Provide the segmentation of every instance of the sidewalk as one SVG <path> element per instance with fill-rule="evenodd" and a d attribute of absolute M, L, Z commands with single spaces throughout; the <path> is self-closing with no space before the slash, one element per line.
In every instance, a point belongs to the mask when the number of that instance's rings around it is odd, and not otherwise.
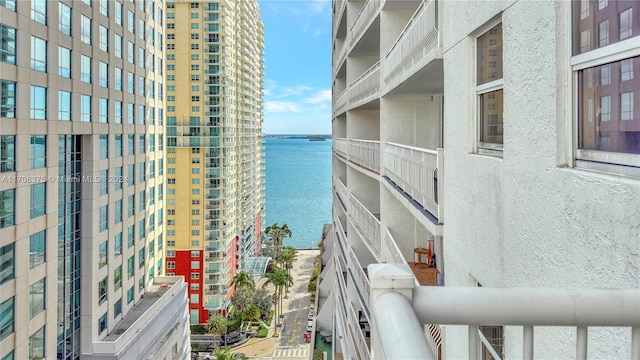
<path fill-rule="evenodd" d="M 311 272 L 310 267 L 312 268 L 316 257 L 320 251 L 316 249 L 314 250 L 298 250 L 297 259 L 292 268 L 291 273 L 294 283 L 294 288 L 299 289 L 295 293 L 293 290 L 288 294 L 288 298 L 283 300 L 283 313 L 287 314 L 293 311 L 309 307 L 310 303 L 309 299 L 310 295 L 306 290 L 310 278 Z M 291 348 L 290 340 L 278 337 L 273 337 L 277 319 L 273 319 L 266 338 L 251 338 L 248 342 L 241 346 L 231 349 L 235 352 L 243 353 L 251 358 L 271 357 L 274 351 L 279 347 Z M 257 287 L 261 287 L 265 280 L 262 278 Z M 292 324 L 285 324 L 286 328 L 294 325 Z M 273 286 L 269 285 L 270 290 L 273 291 Z M 279 334 L 283 329 L 278 329 Z M 310 347 L 310 343 L 305 345 Z"/>

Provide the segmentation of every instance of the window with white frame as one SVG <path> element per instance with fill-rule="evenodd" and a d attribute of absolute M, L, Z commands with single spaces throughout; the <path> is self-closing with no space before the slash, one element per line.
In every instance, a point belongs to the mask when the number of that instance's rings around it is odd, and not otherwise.
<path fill-rule="evenodd" d="M 503 68 L 502 23 L 498 23 L 482 34 L 476 40 L 477 70 L 476 89 L 478 105 L 478 153 L 498 155 L 495 151 L 501 151 L 503 143 Z"/>
<path fill-rule="evenodd" d="M 640 3 L 631 1 L 581 1 L 572 3 L 572 56 L 570 61 L 572 69 L 574 92 L 577 96 L 573 102 L 574 128 L 577 134 L 573 160 L 576 167 L 608 171 L 640 174 L 640 111 L 633 106 L 640 101 L 640 82 L 632 81 L 634 77 L 633 70 L 640 65 L 639 24 L 634 24 L 632 13 L 640 11 Z"/>

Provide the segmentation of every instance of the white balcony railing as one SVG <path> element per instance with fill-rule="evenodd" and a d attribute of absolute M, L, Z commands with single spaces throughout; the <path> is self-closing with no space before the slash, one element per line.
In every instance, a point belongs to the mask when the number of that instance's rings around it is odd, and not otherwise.
<path fill-rule="evenodd" d="M 346 7 L 347 0 L 341 0 L 339 1 L 334 1 L 334 11 L 337 15 L 334 19 L 338 20 L 333 22 L 333 36 L 335 37 L 337 33 L 338 29 Z"/>
<path fill-rule="evenodd" d="M 345 159 L 349 158 L 348 157 L 348 140 L 344 138 L 337 138 L 332 141 L 333 145 L 334 152 L 338 155 Z"/>
<path fill-rule="evenodd" d="M 385 175 L 423 207 L 423 209 L 429 212 L 441 222 L 443 215 L 442 197 L 443 185 L 442 180 L 438 185 L 438 177 L 441 176 L 441 170 L 444 158 L 442 149 L 434 150 L 412 147 L 404 145 L 392 143 L 386 143 L 385 148 L 384 161 Z"/>
<path fill-rule="evenodd" d="M 369 98 L 376 97 L 380 90 L 380 62 L 378 61 L 360 76 L 352 82 L 348 89 L 349 91 L 349 96 L 348 100 L 349 108 L 359 105 L 361 103 L 366 103 Z"/>
<path fill-rule="evenodd" d="M 338 196 L 341 201 L 341 206 L 346 207 L 347 206 L 347 202 L 349 198 L 348 195 L 348 191 L 345 185 L 344 185 L 339 177 L 335 176 L 334 179 L 334 186 L 336 190 L 336 192 Z M 344 208 L 342 209 L 346 210 L 348 209 Z"/>
<path fill-rule="evenodd" d="M 430 52 L 440 45 L 437 12 L 438 0 L 432 0 L 421 4 L 386 56 L 383 77 L 385 84 L 398 84 L 425 65 L 430 60 L 427 56 Z"/>
<path fill-rule="evenodd" d="M 345 89 L 338 95 L 334 104 L 335 104 L 334 109 L 334 115 L 336 115 L 340 114 L 346 110 L 347 104 L 348 93 L 350 93 Z"/>
<path fill-rule="evenodd" d="M 345 39 L 341 44 L 337 44 L 335 53 L 339 54 L 337 55 L 335 59 L 334 67 L 334 71 L 338 71 L 339 70 L 342 63 L 345 59 L 349 48 L 347 40 Z"/>
<path fill-rule="evenodd" d="M 368 27 L 371 22 L 375 19 L 376 15 L 379 11 L 384 2 L 380 0 L 368 0 L 358 15 L 349 32 L 348 33 L 348 42 L 350 46 L 353 46 L 360 38 Z"/>
<path fill-rule="evenodd" d="M 362 299 L 364 311 L 368 319 L 370 319 L 369 308 L 370 287 L 370 283 L 368 278 L 364 270 L 361 266 L 352 248 L 350 248 L 349 253 L 349 261 L 348 266 L 349 270 L 353 276 L 357 292 L 359 293 Z"/>
<path fill-rule="evenodd" d="M 351 139 L 349 142 L 349 160 L 365 168 L 380 174 L 380 145 L 379 141 L 369 140 L 361 140 Z"/>
<path fill-rule="evenodd" d="M 352 195 L 349 202 L 348 213 L 356 230 L 357 229 L 366 245 L 369 247 L 373 255 L 379 260 L 380 258 L 381 239 L 380 230 L 380 221 L 359 201 Z"/>
<path fill-rule="evenodd" d="M 360 359 L 365 360 L 369 360 L 371 356 L 370 351 L 363 334 L 360 328 L 358 319 L 356 315 L 355 311 L 350 303 L 347 310 L 348 320 L 348 324 L 351 329 L 355 342 L 357 350 L 360 355 Z"/>
<path fill-rule="evenodd" d="M 631 359 L 640 359 L 640 289 L 584 289 L 526 288 L 450 287 L 416 286 L 415 278 L 408 265 L 388 264 L 373 264 L 368 266 L 372 289 L 371 302 L 375 319 L 372 337 L 377 359 L 438 359 L 439 353 L 433 351 L 424 335 L 424 324 L 468 325 L 467 344 L 452 344 L 452 346 L 467 348 L 469 359 L 479 358 L 480 341 L 485 342 L 484 336 L 479 329 L 481 324 L 492 324 L 523 327 L 522 359 L 534 359 L 534 326 L 576 327 L 576 359 L 587 359 L 588 327 L 618 327 L 631 328 Z"/>

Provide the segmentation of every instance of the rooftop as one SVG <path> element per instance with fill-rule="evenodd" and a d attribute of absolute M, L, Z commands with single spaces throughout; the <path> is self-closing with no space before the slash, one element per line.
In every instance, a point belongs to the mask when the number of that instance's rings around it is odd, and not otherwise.
<path fill-rule="evenodd" d="M 143 294 L 143 298 L 139 299 L 137 303 L 129 311 L 110 333 L 101 341 L 108 342 L 115 342 L 121 336 L 157 302 L 175 283 L 175 281 L 173 282 L 153 283 L 149 290 Z"/>

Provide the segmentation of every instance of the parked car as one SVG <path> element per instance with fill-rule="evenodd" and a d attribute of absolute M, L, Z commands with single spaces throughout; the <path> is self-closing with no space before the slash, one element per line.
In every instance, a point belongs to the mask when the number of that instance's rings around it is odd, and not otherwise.
<path fill-rule="evenodd" d="M 315 322 L 311 320 L 309 321 L 308 321 L 306 330 L 307 332 L 311 332 L 313 329 L 314 323 Z"/>
<path fill-rule="evenodd" d="M 313 311 L 309 311 L 308 316 L 308 321 L 312 321 L 313 320 L 315 315 Z"/>
<path fill-rule="evenodd" d="M 217 359 L 215 355 L 213 353 L 209 353 L 204 356 L 204 359 L 207 360 L 215 360 Z"/>
<path fill-rule="evenodd" d="M 311 332 L 307 332 L 304 334 L 304 338 L 305 342 L 310 343 L 311 339 Z"/>

